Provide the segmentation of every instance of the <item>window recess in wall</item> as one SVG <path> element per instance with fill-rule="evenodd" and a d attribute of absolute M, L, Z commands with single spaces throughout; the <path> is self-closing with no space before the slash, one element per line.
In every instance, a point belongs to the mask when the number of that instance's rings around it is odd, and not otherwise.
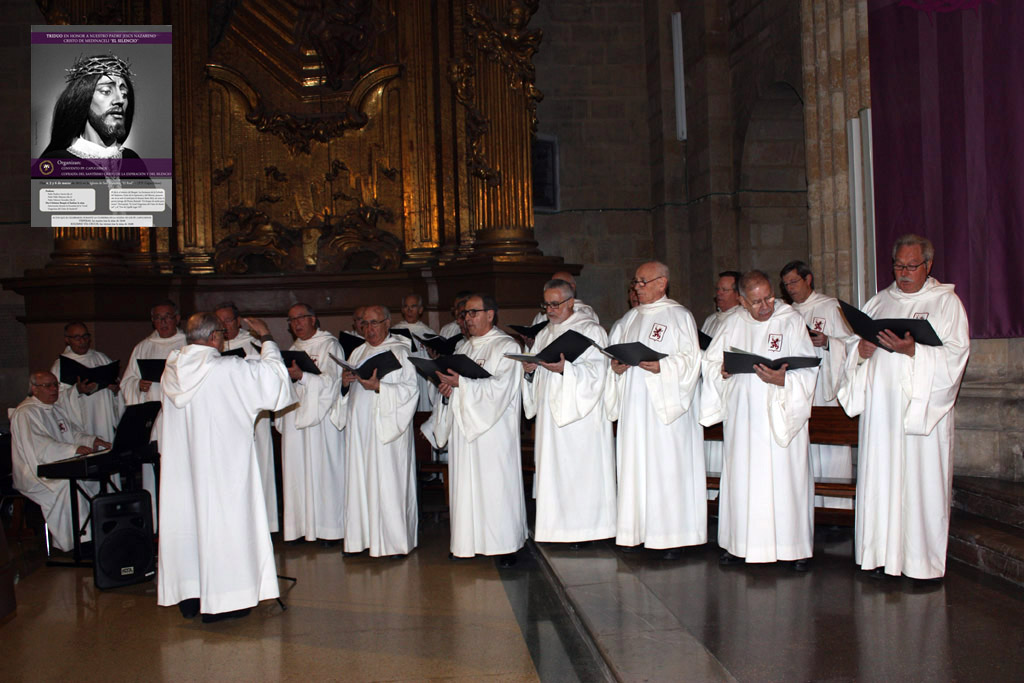
<path fill-rule="evenodd" d="M 532 147 L 533 195 L 533 208 L 536 213 L 551 213 L 558 212 L 560 196 L 559 185 L 559 164 L 557 136 L 538 133 L 534 138 Z"/>

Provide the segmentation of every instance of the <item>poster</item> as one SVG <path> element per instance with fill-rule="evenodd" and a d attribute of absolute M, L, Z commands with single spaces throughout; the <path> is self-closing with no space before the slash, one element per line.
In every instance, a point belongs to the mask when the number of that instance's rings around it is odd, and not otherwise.
<path fill-rule="evenodd" d="M 31 163 L 32 225 L 38 227 L 170 227 L 172 218 L 172 63 L 170 26 L 70 26 L 48 25 L 31 27 L 32 80 L 31 85 Z"/>

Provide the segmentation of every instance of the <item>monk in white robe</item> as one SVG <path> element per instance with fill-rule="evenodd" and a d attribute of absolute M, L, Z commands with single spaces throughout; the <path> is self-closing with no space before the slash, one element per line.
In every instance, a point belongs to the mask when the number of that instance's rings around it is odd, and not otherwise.
<path fill-rule="evenodd" d="M 568 283 L 572 289 L 574 300 L 574 311 L 582 318 L 586 318 L 599 325 L 600 323 L 597 313 L 591 306 L 585 303 L 580 299 L 575 297 L 576 293 L 576 282 L 574 276 L 570 273 L 566 271 L 561 271 L 554 273 L 551 277 L 552 280 L 560 280 Z M 531 325 L 535 325 L 541 322 L 550 319 L 546 310 L 542 310 L 534 316 Z"/>
<path fill-rule="evenodd" d="M 152 307 L 151 312 L 151 320 L 154 327 L 154 332 L 137 344 L 134 348 L 126 366 L 122 366 L 123 374 L 120 384 L 123 397 L 126 406 L 153 401 L 161 401 L 163 396 L 161 383 L 157 381 L 152 382 L 142 379 L 137 360 L 142 359 L 166 359 L 173 350 L 182 348 L 185 344 L 185 334 L 178 329 L 180 318 L 177 307 L 173 302 L 167 301 Z M 152 464 L 142 464 L 143 488 L 150 492 L 153 506 L 154 526 L 158 528 L 158 503 L 156 475 Z M 158 441 L 162 411 L 157 416 L 152 429 L 153 439 Z"/>
<path fill-rule="evenodd" d="M 212 313 L 196 313 L 186 323 L 188 345 L 170 354 L 162 380 L 163 388 L 161 435 L 161 516 L 158 559 L 158 605 L 168 606 L 199 598 L 199 603 L 190 610 L 186 604 L 181 607 L 184 616 L 192 616 L 200 609 L 204 616 L 228 613 L 241 617 L 260 601 L 279 597 L 277 575 L 254 444 L 253 422 L 262 409 L 282 409 L 296 400 L 277 345 L 271 338 L 264 322 L 254 318 L 249 324 L 261 337 L 262 357 L 252 360 L 220 355 L 224 337 L 219 319 Z"/>
<path fill-rule="evenodd" d="M 793 569 L 806 572 L 813 550 L 813 481 L 808 455 L 808 426 L 817 368 L 769 370 L 765 365 L 755 366 L 757 373 L 723 377 L 723 352 L 735 348 L 769 358 L 813 355 L 813 348 L 802 317 L 787 304 L 775 301 L 770 282 L 765 274 L 754 270 L 741 278 L 740 288 L 744 310 L 728 318 L 704 354 L 701 424 L 708 426 L 723 421 L 724 453 L 719 502 L 718 542 L 725 552 L 720 559 L 723 565 L 741 561 L 754 562 L 797 561 Z"/>
<path fill-rule="evenodd" d="M 563 359 L 557 363 L 525 364 L 522 390 L 524 411 L 527 418 L 536 416 L 535 437 L 535 465 L 536 515 L 534 537 L 536 541 L 577 543 L 612 537 L 616 532 L 616 496 L 615 461 L 611 424 L 605 417 L 602 398 L 609 365 L 607 358 L 595 347 L 591 347 L 571 363 Z M 533 348 L 538 353 L 564 333 L 572 330 L 606 347 L 608 335 L 599 324 L 574 310 L 573 288 L 564 280 L 554 279 L 546 284 L 543 292 L 549 323 L 538 333 Z"/>
<path fill-rule="evenodd" d="M 423 313 L 422 298 L 416 294 L 411 294 L 404 297 L 401 312 L 403 319 L 392 326 L 392 329 L 399 329 L 408 330 L 413 336 L 412 342 L 416 350 L 410 354 L 414 357 L 426 359 L 430 357 L 426 348 L 415 337 L 426 338 L 438 335 L 429 326 L 422 322 L 421 317 Z M 431 411 L 438 392 L 436 386 L 417 372 L 418 398 L 417 411 Z M 407 348 L 412 348 L 407 340 Z"/>
<path fill-rule="evenodd" d="M 456 353 L 465 354 L 493 376 L 482 379 L 469 379 L 454 373 L 439 374 L 441 399 L 435 404 L 432 424 L 435 444 L 442 447 L 447 443 L 449 450 L 451 541 L 451 554 L 455 557 L 472 557 L 476 555 L 503 555 L 502 565 L 515 563 L 514 554 L 526 541 L 527 532 L 520 443 L 521 364 L 504 357 L 504 353 L 518 353 L 520 347 L 511 337 L 494 327 L 498 307 L 490 297 L 472 296 L 465 304 L 466 330 L 472 335 L 457 346 Z"/>
<path fill-rule="evenodd" d="M 942 347 L 917 344 L 908 332 L 903 338 L 884 330 L 879 340 L 892 354 L 863 339 L 855 338 L 849 341 L 845 375 L 839 390 L 839 401 L 851 416 L 860 415 L 855 534 L 855 561 L 863 570 L 873 570 L 876 576 L 904 574 L 915 579 L 932 580 L 944 576 L 952 493 L 954 429 L 953 408 L 969 355 L 970 343 L 966 312 L 953 287 L 929 277 L 934 251 L 929 240 L 910 234 L 899 239 L 892 253 L 896 281 L 869 301 L 862 310 L 873 318 L 915 318 L 928 320 L 942 342 Z"/>
<path fill-rule="evenodd" d="M 94 452 L 111 445 L 98 436 L 87 433 L 73 422 L 58 403 L 59 391 L 57 377 L 50 372 L 36 372 L 30 378 L 30 396 L 22 401 L 10 414 L 12 442 L 12 474 L 14 487 L 28 498 L 39 505 L 55 545 L 59 550 L 70 551 L 74 546 L 74 538 L 78 530 L 73 529 L 71 510 L 71 492 L 68 480 L 39 477 L 36 469 L 40 465 Z M 88 509 L 84 500 L 80 498 L 80 522 L 84 520 Z M 100 489 L 95 482 L 81 482 L 93 494 Z"/>
<path fill-rule="evenodd" d="M 279 531 L 278 500 L 275 473 L 274 451 L 271 432 L 272 412 L 266 409 L 256 418 L 254 429 L 256 456 L 259 464 L 261 482 L 263 489 L 269 528 L 272 533 Z M 241 326 L 241 314 L 232 302 L 226 302 L 216 307 L 214 311 L 226 331 L 223 351 L 242 349 L 245 353 L 244 358 L 248 360 L 258 359 L 262 356 L 257 349 L 260 345 L 259 341 Z"/>
<path fill-rule="evenodd" d="M 332 413 L 332 420 L 346 435 L 345 553 L 358 553 L 368 549 L 371 557 L 406 555 L 417 545 L 418 517 L 412 423 L 417 404 L 416 371 L 408 360 L 410 354 L 408 340 L 401 336 L 389 336 L 390 313 L 383 306 L 369 306 L 364 320 L 367 342 L 354 350 L 348 360 L 349 365 L 358 366 L 377 355 L 392 352 L 403 366 L 379 379 L 376 372 L 366 381 L 346 369 L 342 376 L 342 385 L 348 389 L 339 399 Z"/>
<path fill-rule="evenodd" d="M 667 559 L 678 557 L 677 547 L 704 544 L 707 539 L 706 477 L 703 450 L 703 432 L 698 422 L 699 404 L 693 402 L 702 365 L 695 321 L 689 310 L 665 296 L 670 276 L 666 265 L 651 261 L 637 268 L 634 284 L 640 303 L 612 327 L 609 344 L 639 342 L 668 356 L 658 361 L 646 361 L 633 368 L 613 360 L 605 397 L 608 418 L 619 421 L 617 433 L 618 473 L 618 504 L 616 544 L 629 547 L 642 544 L 650 549 L 668 549 Z"/>
<path fill-rule="evenodd" d="M 100 388 L 84 380 L 73 385 L 61 382 L 59 401 L 65 406 L 71 419 L 87 433 L 96 435 L 109 442 L 113 441 L 116 428 L 125 407 L 118 382 Z M 77 362 L 88 368 L 94 368 L 110 364 L 112 360 L 104 354 L 91 348 L 91 334 L 83 323 L 69 323 L 65 329 L 65 340 L 67 345 L 61 355 Z M 51 373 L 60 378 L 60 357 L 51 368 Z"/>
<path fill-rule="evenodd" d="M 283 536 L 286 541 L 304 538 L 308 541 L 319 539 L 329 542 L 339 541 L 344 534 L 345 484 L 345 434 L 330 420 L 330 413 L 341 391 L 341 368 L 329 355 L 343 359 L 343 351 L 336 337 L 318 328 L 319 322 L 311 308 L 303 304 L 297 304 L 288 311 L 289 324 L 296 339 L 291 349 L 307 352 L 322 374 L 304 373 L 294 363 L 289 369 L 299 404 L 278 415 L 282 437 L 282 462 L 284 497 L 284 523 Z"/>
<path fill-rule="evenodd" d="M 741 274 L 735 271 L 724 271 L 719 274 L 716 286 L 715 300 L 716 310 L 706 318 L 701 328 L 701 332 L 713 338 L 721 328 L 728 317 L 742 310 L 738 288 L 738 282 Z M 722 461 L 723 445 L 721 441 L 713 440 L 704 440 L 705 466 L 708 473 L 720 473 L 722 468 Z M 718 498 L 718 490 L 708 490 L 707 499 L 712 500 Z"/>
<path fill-rule="evenodd" d="M 840 309 L 838 300 L 813 290 L 813 274 L 803 261 L 795 261 L 784 266 L 780 274 L 782 283 L 793 302 L 792 306 L 803 317 L 808 328 L 814 332 L 812 339 L 815 355 L 821 359 L 814 395 L 813 406 L 839 406 L 836 396 L 846 357 L 846 342 L 852 333 L 847 326 Z M 853 478 L 853 456 L 852 447 L 812 444 L 809 451 L 814 478 Z M 848 498 L 815 496 L 816 506 L 851 509 L 854 502 Z"/>

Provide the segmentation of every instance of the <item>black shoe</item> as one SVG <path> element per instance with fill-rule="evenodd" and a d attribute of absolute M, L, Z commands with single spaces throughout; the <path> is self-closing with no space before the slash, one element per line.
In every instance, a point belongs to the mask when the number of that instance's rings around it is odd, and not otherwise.
<path fill-rule="evenodd" d="M 935 577 L 926 579 L 914 578 L 912 580 L 913 585 L 915 588 L 934 589 L 940 587 L 942 583 L 942 577 Z"/>
<path fill-rule="evenodd" d="M 303 536 L 292 540 L 285 541 L 286 545 L 293 546 L 300 545 L 306 542 Z"/>
<path fill-rule="evenodd" d="M 469 557 L 456 556 L 450 551 L 447 558 L 451 561 L 455 561 L 455 562 L 467 560 L 473 558 Z"/>
<path fill-rule="evenodd" d="M 200 607 L 200 598 L 189 598 L 177 603 L 182 616 L 187 619 L 192 619 L 199 613 Z"/>
<path fill-rule="evenodd" d="M 881 580 L 886 578 L 884 566 L 880 566 L 869 571 L 869 577 L 876 580 Z"/>
<path fill-rule="evenodd" d="M 327 540 L 322 540 L 321 544 L 323 548 L 332 548 L 338 546 L 342 541 L 342 539 L 325 539 Z"/>
<path fill-rule="evenodd" d="M 722 566 L 727 566 L 741 564 L 745 562 L 744 558 L 736 556 L 725 550 L 719 557 L 719 564 Z"/>
<path fill-rule="evenodd" d="M 579 542 L 574 542 L 566 544 L 566 548 L 570 550 L 577 551 L 587 547 L 591 545 L 591 541 L 581 541 Z"/>
<path fill-rule="evenodd" d="M 810 558 L 805 558 L 794 561 L 792 564 L 793 571 L 802 573 L 809 571 L 810 567 Z"/>
<path fill-rule="evenodd" d="M 213 614 L 202 614 L 202 623 L 213 623 L 225 620 L 241 618 L 249 615 L 251 611 L 251 608 L 245 608 L 245 609 Z"/>
<path fill-rule="evenodd" d="M 677 548 L 673 548 L 665 551 L 662 557 L 663 560 L 676 560 L 680 559 L 681 555 L 681 551 Z"/>
<path fill-rule="evenodd" d="M 645 549 L 642 545 L 632 546 L 626 546 L 616 545 L 616 547 L 620 552 L 625 553 L 637 553 L 641 552 Z"/>
<path fill-rule="evenodd" d="M 514 566 L 517 562 L 517 558 L 516 553 L 511 553 L 502 555 L 499 561 L 499 566 L 502 568 L 508 568 Z"/>

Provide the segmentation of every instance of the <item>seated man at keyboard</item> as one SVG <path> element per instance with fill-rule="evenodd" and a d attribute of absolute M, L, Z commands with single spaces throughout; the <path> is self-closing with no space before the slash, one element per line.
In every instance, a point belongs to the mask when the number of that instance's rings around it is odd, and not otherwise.
<path fill-rule="evenodd" d="M 72 528 L 69 481 L 38 477 L 37 472 L 38 465 L 65 459 L 78 455 L 86 455 L 110 447 L 109 443 L 96 436 L 87 434 L 69 419 L 57 402 L 59 395 L 59 382 L 51 372 L 35 372 L 30 377 L 29 396 L 18 405 L 11 415 L 13 479 L 15 488 L 40 506 L 56 548 L 66 551 L 73 550 L 76 530 Z M 83 486 L 99 488 L 97 482 L 82 482 Z"/>

